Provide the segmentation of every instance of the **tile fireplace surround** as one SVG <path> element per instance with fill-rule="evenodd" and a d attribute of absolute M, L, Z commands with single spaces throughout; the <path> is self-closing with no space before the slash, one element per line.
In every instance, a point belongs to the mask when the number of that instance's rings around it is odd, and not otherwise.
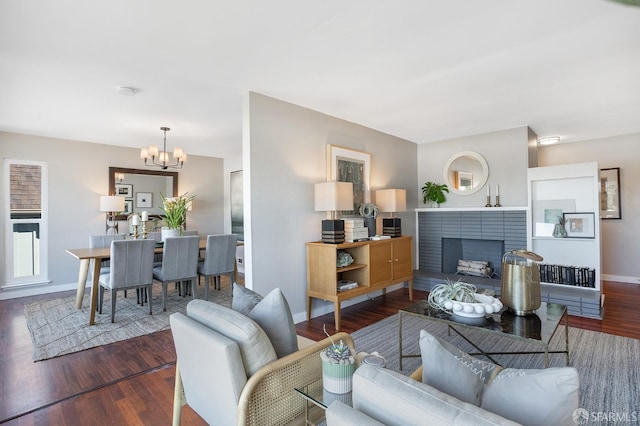
<path fill-rule="evenodd" d="M 506 252 L 518 249 L 527 249 L 527 207 L 502 207 L 500 208 L 429 208 L 416 209 L 417 237 L 417 269 L 414 275 L 414 288 L 427 291 L 448 277 L 453 280 L 464 277 L 464 281 L 486 288 L 491 288 L 499 295 L 501 284 L 501 256 Z M 578 288 L 568 288 L 556 285 L 541 284 L 542 301 L 567 305 L 569 314 L 601 319 L 600 298 L 594 298 L 593 292 L 585 292 Z M 488 260 L 491 266 L 497 274 L 492 278 L 457 275 L 451 269 L 453 263 L 458 260 L 447 259 L 447 253 L 443 253 L 444 240 L 460 241 L 456 250 L 470 257 L 477 257 L 477 251 L 483 251 L 483 258 L 469 260 Z"/>

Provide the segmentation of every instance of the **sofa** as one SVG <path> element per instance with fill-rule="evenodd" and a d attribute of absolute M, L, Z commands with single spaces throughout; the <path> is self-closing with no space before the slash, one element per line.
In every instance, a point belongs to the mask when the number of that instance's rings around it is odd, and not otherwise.
<path fill-rule="evenodd" d="M 366 365 L 359 367 L 353 375 L 352 408 L 339 401 L 332 402 L 326 412 L 328 426 L 365 425 L 511 425 L 515 424 L 534 425 L 575 425 L 573 414 L 578 407 L 579 380 L 577 371 L 571 367 L 540 369 L 517 369 L 503 368 L 492 363 L 471 356 L 459 350 L 444 340 L 439 339 L 423 330 L 420 335 L 420 344 L 423 366 L 409 377 L 387 369 Z"/>

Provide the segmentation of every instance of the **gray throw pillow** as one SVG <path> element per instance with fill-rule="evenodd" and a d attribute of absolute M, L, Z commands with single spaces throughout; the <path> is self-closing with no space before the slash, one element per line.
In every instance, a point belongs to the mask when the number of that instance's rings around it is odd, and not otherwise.
<path fill-rule="evenodd" d="M 577 370 L 571 367 L 539 369 L 505 369 L 490 362 L 478 359 L 467 354 L 449 343 L 422 330 L 420 334 L 420 343 L 423 365 L 423 382 L 463 401 L 475 404 L 486 410 L 516 422 L 526 425 L 568 425 L 573 424 L 572 414 L 579 404 L 579 380 Z"/>
<path fill-rule="evenodd" d="M 465 402 L 480 406 L 483 388 L 484 384 L 490 382 L 493 377 L 501 368 L 492 363 L 475 358 L 459 350 L 449 343 L 434 336 L 421 329 L 420 336 L 420 345 L 423 367 L 423 374 L 422 381 L 440 390 Z"/>
<path fill-rule="evenodd" d="M 247 288 L 234 284 L 233 289 L 233 295 L 232 308 L 243 313 L 258 323 L 270 339 L 278 358 L 288 355 L 298 350 L 297 336 L 290 308 L 286 299 L 279 288 L 274 289 L 263 298 L 258 294 Z"/>

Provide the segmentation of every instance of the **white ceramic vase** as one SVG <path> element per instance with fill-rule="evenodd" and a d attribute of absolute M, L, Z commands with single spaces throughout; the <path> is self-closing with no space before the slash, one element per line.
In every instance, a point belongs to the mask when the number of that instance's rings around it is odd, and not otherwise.
<path fill-rule="evenodd" d="M 181 233 L 180 229 L 178 229 L 162 228 L 161 233 L 161 241 L 164 242 L 166 238 L 173 237 L 178 237 L 182 234 Z"/>

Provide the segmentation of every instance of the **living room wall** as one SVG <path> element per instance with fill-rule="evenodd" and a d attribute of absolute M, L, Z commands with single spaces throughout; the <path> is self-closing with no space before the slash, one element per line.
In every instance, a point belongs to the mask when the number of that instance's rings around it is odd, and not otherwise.
<path fill-rule="evenodd" d="M 321 220 L 327 217 L 324 212 L 314 212 L 314 183 L 326 181 L 326 145 L 331 144 L 371 154 L 371 190 L 387 188 L 403 188 L 407 190 L 407 212 L 397 214 L 402 220 L 403 234 L 415 236 L 415 209 L 418 200 L 416 150 L 416 144 L 372 129 L 256 93 L 249 93 L 245 100 L 243 155 L 245 206 L 245 253 L 247 285 L 262 295 L 279 286 L 289 301 L 296 322 L 304 320 L 306 309 L 306 265 L 305 242 L 320 240 Z M 333 310 L 333 305 L 314 299 L 313 316 Z"/>
<path fill-rule="evenodd" d="M 49 268 L 49 284 L 0 291 L 0 299 L 76 288 L 79 261 L 66 254 L 65 249 L 87 247 L 90 234 L 104 234 L 104 213 L 99 212 L 99 196 L 108 193 L 108 166 L 143 169 L 138 149 L 12 133 L 0 132 L 0 156 L 4 159 L 17 159 L 43 162 L 47 164 L 49 203 L 49 240 L 48 244 Z M 187 164 L 179 172 L 179 193 L 188 192 L 197 196 L 193 210 L 188 214 L 187 225 L 189 229 L 197 229 L 202 235 L 224 232 L 225 199 L 224 199 L 223 159 L 190 155 Z M 0 238 L 4 252 L 4 225 L 0 230 Z M 127 231 L 123 223 L 120 227 L 120 233 Z M 4 165 L 0 162 L 0 169 L 4 176 Z M 1 267 L 3 279 L 5 268 Z M 0 208 L 0 216 L 5 211 Z"/>
<path fill-rule="evenodd" d="M 640 262 L 638 262 L 638 240 L 640 236 L 640 193 L 635 186 L 640 180 L 640 169 L 637 164 L 640 159 L 640 134 L 632 134 L 571 143 L 565 143 L 539 148 L 539 162 L 541 166 L 547 166 L 596 161 L 601 169 L 620 167 L 621 205 L 622 218 L 618 220 L 601 220 L 602 262 L 603 279 L 608 280 L 635 283 L 640 283 Z"/>

